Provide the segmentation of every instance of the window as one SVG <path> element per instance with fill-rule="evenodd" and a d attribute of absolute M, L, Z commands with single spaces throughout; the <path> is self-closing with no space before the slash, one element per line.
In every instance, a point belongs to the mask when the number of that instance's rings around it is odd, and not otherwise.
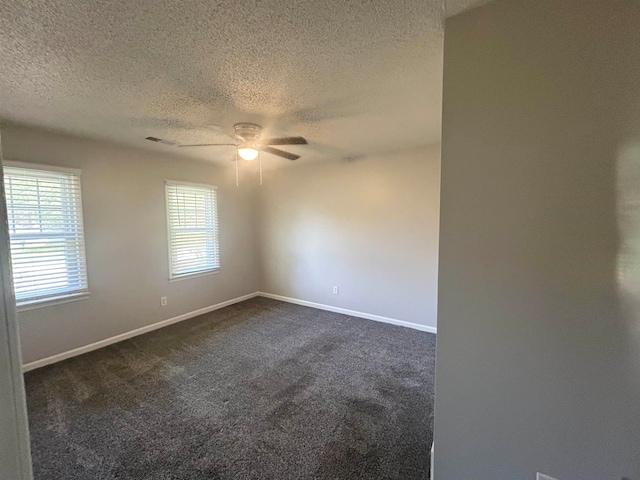
<path fill-rule="evenodd" d="M 35 166 L 6 162 L 4 169 L 4 177 L 14 286 L 17 305 L 22 306 L 88 294 L 81 199 L 80 178 L 79 171 L 42 166 Z"/>
<path fill-rule="evenodd" d="M 216 272 L 220 267 L 217 208 L 217 192 L 215 187 L 203 185 L 189 184 L 166 181 L 166 194 L 168 225 L 170 268 L 170 279 L 178 278 L 194 274 Z"/>

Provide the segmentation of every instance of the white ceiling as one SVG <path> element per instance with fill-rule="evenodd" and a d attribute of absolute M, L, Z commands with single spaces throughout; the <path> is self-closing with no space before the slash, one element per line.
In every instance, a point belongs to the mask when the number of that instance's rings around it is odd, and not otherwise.
<path fill-rule="evenodd" d="M 440 140 L 443 0 L 379 0 L 365 1 L 331 0 L 145 0 L 99 1 L 75 0 L 14 0 L 0 3 L 0 119 L 212 160 L 227 165 L 233 156 L 228 147 L 188 149 L 159 145 L 143 140 L 150 135 L 181 143 L 228 142 L 234 122 L 253 121 L 267 127 L 267 135 L 304 135 L 312 145 L 285 148 L 304 155 L 298 162 L 317 160 L 331 156 L 357 156 L 431 144 Z M 487 0 L 447 0 L 448 16 Z M 267 154 L 265 158 L 273 167 L 291 163 Z"/>

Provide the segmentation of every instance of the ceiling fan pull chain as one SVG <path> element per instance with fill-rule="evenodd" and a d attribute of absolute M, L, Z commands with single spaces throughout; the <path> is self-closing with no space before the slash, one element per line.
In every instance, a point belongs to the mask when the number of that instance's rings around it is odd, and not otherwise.
<path fill-rule="evenodd" d="M 237 150 L 236 148 L 235 159 L 235 168 L 236 184 L 237 188 L 239 186 L 239 182 L 238 163 L 238 155 Z"/>
<path fill-rule="evenodd" d="M 258 155 L 259 157 L 259 162 L 260 180 L 260 185 L 264 184 L 263 183 L 263 177 L 262 162 L 262 158 L 261 153 L 260 151 Z"/>

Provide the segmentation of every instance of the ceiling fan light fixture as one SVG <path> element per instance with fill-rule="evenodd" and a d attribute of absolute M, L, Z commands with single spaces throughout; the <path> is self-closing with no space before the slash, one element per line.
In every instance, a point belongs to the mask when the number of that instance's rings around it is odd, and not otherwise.
<path fill-rule="evenodd" d="M 256 148 L 246 146 L 242 146 L 237 149 L 237 152 L 240 157 L 245 160 L 250 161 L 255 160 L 258 156 L 259 152 Z"/>

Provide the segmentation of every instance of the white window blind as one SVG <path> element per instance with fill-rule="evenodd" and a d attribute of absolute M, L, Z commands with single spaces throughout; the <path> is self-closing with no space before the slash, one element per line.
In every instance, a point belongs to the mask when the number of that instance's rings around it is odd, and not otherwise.
<path fill-rule="evenodd" d="M 4 167 L 4 177 L 10 239 L 13 279 L 17 305 L 23 305 L 88 293 L 79 172 L 35 167 L 26 167 L 9 165 Z"/>
<path fill-rule="evenodd" d="M 169 242 L 170 272 L 171 278 L 200 273 L 219 270 L 220 266 L 218 231 L 217 202 L 217 192 L 215 187 L 166 181 L 166 194 Z"/>

